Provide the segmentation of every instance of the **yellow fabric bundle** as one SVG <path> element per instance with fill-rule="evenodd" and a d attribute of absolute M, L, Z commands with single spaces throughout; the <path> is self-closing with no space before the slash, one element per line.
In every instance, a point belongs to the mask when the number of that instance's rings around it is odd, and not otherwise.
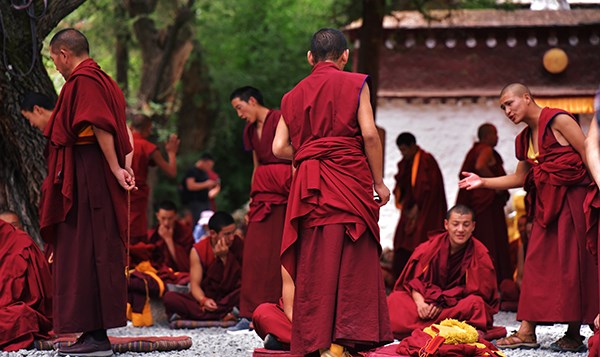
<path fill-rule="evenodd" d="M 461 322 L 454 319 L 445 319 L 438 324 L 434 324 L 424 329 L 423 331 L 433 337 L 437 335 L 441 336 L 445 338 L 444 344 L 469 344 L 477 342 L 479 337 L 476 329 L 465 322 Z"/>

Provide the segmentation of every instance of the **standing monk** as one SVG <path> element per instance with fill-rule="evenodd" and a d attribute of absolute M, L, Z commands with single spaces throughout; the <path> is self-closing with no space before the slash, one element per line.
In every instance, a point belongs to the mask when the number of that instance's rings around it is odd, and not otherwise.
<path fill-rule="evenodd" d="M 458 194 L 456 203 L 470 207 L 474 210 L 477 223 L 473 235 L 479 239 L 488 249 L 493 261 L 499 283 L 505 279 L 512 279 L 512 269 L 509 250 L 508 234 L 504 212 L 504 207 L 509 196 L 508 190 L 500 190 L 486 189 L 472 190 L 460 189 Z M 478 140 L 467 154 L 460 172 L 472 172 L 482 177 L 497 177 L 506 175 L 501 156 L 494 149 L 498 142 L 498 136 L 496 126 L 487 123 L 480 126 L 478 130 Z M 465 177 L 459 174 L 459 178 Z"/>
<path fill-rule="evenodd" d="M 107 329 L 126 325 L 126 281 L 124 272 L 125 258 L 124 244 L 127 230 L 127 190 L 134 189 L 135 181 L 130 167 L 132 149 L 125 118 L 126 101 L 118 86 L 89 56 L 89 46 L 84 34 L 70 28 L 59 31 L 50 41 L 50 55 L 57 69 L 66 80 L 44 134 L 48 139 L 46 150 L 48 174 L 43 183 L 40 207 L 40 225 L 43 238 L 54 245 L 53 283 L 54 297 L 53 302 L 54 331 L 58 334 L 84 332 L 73 346 L 59 348 L 59 355 L 83 356 L 93 354 L 97 356 L 112 355 L 111 345 L 106 334 Z"/>
<path fill-rule="evenodd" d="M 229 330 L 238 330 L 247 329 L 254 310 L 262 303 L 275 303 L 280 299 L 282 286 L 280 251 L 287 203 L 291 181 L 291 161 L 273 156 L 272 145 L 281 112 L 264 107 L 262 95 L 258 89 L 247 86 L 235 90 L 230 96 L 231 102 L 239 117 L 247 121 L 243 137 L 245 149 L 253 151 L 254 170 L 252 180 L 250 209 L 248 215 L 248 225 L 244 243 L 244 251 L 242 283 L 240 301 L 240 323 Z"/>
<path fill-rule="evenodd" d="M 170 135 L 165 145 L 165 149 L 168 156 L 168 161 L 164 159 L 160 151 L 157 146 L 147 140 L 152 131 L 152 121 L 148 116 L 141 114 L 137 114 L 132 117 L 130 126 L 132 130 L 134 151 L 132 167 L 136 176 L 137 190 L 131 193 L 131 243 L 143 242 L 147 240 L 148 228 L 147 217 L 148 203 L 148 199 L 150 192 L 150 188 L 147 183 L 148 171 L 149 166 L 154 165 L 158 166 L 166 175 L 172 178 L 176 177 L 177 171 L 176 156 L 180 141 L 174 133 Z"/>
<path fill-rule="evenodd" d="M 305 354 L 319 351 L 322 356 L 341 356 L 346 348 L 357 350 L 373 347 L 392 340 L 384 287 L 379 261 L 380 252 L 378 218 L 379 206 L 388 202 L 390 194 L 382 179 L 382 148 L 374 121 L 367 75 L 342 72 L 349 56 L 346 40 L 341 32 L 335 29 L 321 29 L 313 35 L 307 61 L 313 66 L 312 73 L 283 97 L 281 117 L 272 149 L 279 158 L 292 159 L 296 168 L 290 193 L 281 251 L 282 264 L 295 282 L 292 325 L 291 352 L 297 354 Z M 379 203 L 372 197 L 375 190 Z M 284 302 L 284 308 L 292 308 Z"/>
<path fill-rule="evenodd" d="M 402 212 L 396 229 L 394 241 L 394 258 L 392 267 L 395 279 L 399 276 L 410 256 L 417 246 L 428 239 L 428 232 L 443 229 L 443 222 L 447 210 L 447 206 L 442 174 L 434 157 L 429 153 L 421 149 L 416 143 L 416 139 L 410 132 L 400 133 L 396 140 L 396 145 L 404 158 L 398 163 L 398 172 L 395 177 L 396 183 L 394 190 L 396 205 Z"/>
<path fill-rule="evenodd" d="M 516 156 L 519 161 L 515 174 L 492 178 L 488 177 L 482 178 L 474 173 L 464 172 L 465 178 L 459 182 L 459 187 L 468 189 L 483 188 L 500 190 L 524 186 L 528 194 L 528 216 L 534 219 L 525 262 L 517 318 L 522 321 L 518 331 L 512 335 L 497 342 L 499 348 L 539 348 L 535 333 L 536 323 L 568 323 L 567 334 L 551 345 L 552 349 L 559 351 L 582 351 L 586 348 L 580 335 L 580 325 L 592 323 L 598 309 L 598 273 L 592 257 L 585 249 L 586 227 L 583 205 L 587 187 L 591 181 L 585 166 L 584 135 L 576 118 L 564 110 L 538 106 L 527 87 L 519 83 L 514 83 L 505 87 L 500 93 L 500 107 L 514 124 L 524 123 L 528 126 L 516 137 Z"/>

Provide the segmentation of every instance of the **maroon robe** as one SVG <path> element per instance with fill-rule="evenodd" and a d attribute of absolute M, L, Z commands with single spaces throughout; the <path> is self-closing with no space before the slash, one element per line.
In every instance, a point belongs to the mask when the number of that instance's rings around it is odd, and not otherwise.
<path fill-rule="evenodd" d="M 447 209 L 446 199 L 442 174 L 434 157 L 429 153 L 419 148 L 420 155 L 418 168 L 414 188 L 411 184 L 411 180 L 413 160 L 402 159 L 398 164 L 398 172 L 395 177 L 396 181 L 395 193 L 397 202 L 402 205 L 400 218 L 396 230 L 394 240 L 394 255 L 393 270 L 396 278 L 398 277 L 412 252 L 421 243 L 427 241 L 428 232 L 443 229 L 443 224 Z M 412 226 L 408 224 L 409 220 L 405 213 L 415 206 L 418 210 L 416 225 Z"/>
<path fill-rule="evenodd" d="M 0 221 L 0 351 L 14 351 L 29 348 L 35 339 L 47 339 L 52 328 L 51 315 L 52 302 L 51 279 L 49 268 L 44 256 L 31 238 L 24 232 L 1 220 Z"/>
<path fill-rule="evenodd" d="M 537 322 L 558 323 L 574 322 L 592 323 L 598 311 L 598 273 L 593 258 L 586 250 L 586 225 L 583 207 L 587 187 L 591 180 L 578 152 L 571 145 L 563 146 L 558 143 L 553 134 L 550 125 L 552 119 L 559 114 L 570 114 L 560 109 L 544 108 L 540 114 L 538 132 L 539 154 L 537 163 L 527 157 L 531 131 L 527 126 L 516 138 L 516 158 L 530 163 L 531 168 L 526 178 L 524 187 L 527 191 L 528 215 L 534 218 L 532 230 L 528 245 L 518 310 L 517 319 Z"/>
<path fill-rule="evenodd" d="M 291 182 L 291 162 L 287 160 L 282 160 L 275 157 L 272 152 L 272 145 L 276 130 L 281 114 L 279 110 L 270 110 L 264 122 L 259 140 L 255 122 L 246 126 L 244 134 L 244 144 L 247 150 L 254 150 L 258 163 L 254 175 L 250 194 L 251 198 L 250 209 L 248 214 L 249 220 L 244 242 L 244 261 L 240 302 L 240 317 L 251 318 L 253 312 L 258 305 L 267 302 L 276 303 L 281 295 L 282 285 L 280 252 L 287 201 Z"/>
<path fill-rule="evenodd" d="M 291 344 L 292 353 L 309 353 L 322 348 L 328 348 L 332 342 L 358 348 L 377 345 L 391 340 L 383 280 L 379 266 L 381 248 L 379 244 L 378 207 L 373 198 L 373 180 L 365 154 L 357 118 L 360 94 L 367 79 L 366 75 L 342 72 L 331 62 L 319 62 L 314 66 L 311 74 L 285 95 L 282 101 L 282 113 L 289 130 L 296 171 L 292 181 L 281 250 L 282 263 L 295 282 L 294 311 Z"/>
<path fill-rule="evenodd" d="M 264 340 L 268 334 L 275 336 L 277 340 L 285 344 L 289 345 L 291 341 L 292 324 L 283 311 L 282 302 L 280 300 L 278 304 L 268 303 L 261 304 L 256 308 L 252 317 L 255 330 L 258 335 Z"/>
<path fill-rule="evenodd" d="M 491 189 L 482 189 L 472 190 L 460 189 L 455 203 L 465 205 L 473 209 L 476 226 L 473 234 L 487 247 L 495 267 L 497 276 L 497 281 L 500 282 L 505 279 L 512 279 L 513 271 L 510 259 L 508 233 L 504 211 L 504 207 L 509 196 L 508 190 L 499 191 Z M 472 172 L 484 177 L 481 173 L 476 170 L 476 162 L 482 151 L 490 146 L 482 143 L 475 143 L 466 156 L 460 172 Z M 506 175 L 501 156 L 492 148 L 495 161 L 494 165 L 489 168 L 495 177 Z M 459 173 L 460 179 L 464 177 Z"/>
<path fill-rule="evenodd" d="M 239 305 L 240 289 L 241 281 L 244 243 L 237 235 L 229 250 L 225 265 L 222 260 L 215 257 L 209 238 L 202 240 L 193 246 L 199 256 L 203 271 L 201 287 L 207 297 L 213 299 L 218 305 L 217 311 L 205 311 L 190 293 L 167 292 L 164 296 L 163 301 L 168 315 L 176 313 L 184 319 L 199 320 L 217 320 L 222 318 L 235 307 Z"/>
<path fill-rule="evenodd" d="M 471 238 L 464 249 L 450 256 L 450 244 L 447 232 L 440 232 L 431 236 L 430 240 L 420 245 L 414 252 L 388 298 L 391 326 L 395 337 L 401 339 L 410 335 L 413 330 L 420 329 L 449 318 L 465 321 L 479 330 L 484 332 L 493 327 L 493 315 L 498 312 L 499 298 L 494 268 L 487 249 L 482 243 L 475 238 Z M 425 302 L 435 304 L 443 309 L 435 320 L 422 320 L 418 315 L 416 305 L 411 294 L 413 290 L 418 292 L 425 298 Z"/>
<path fill-rule="evenodd" d="M 151 156 L 157 149 L 156 145 L 148 141 L 139 132 L 133 132 L 134 151 L 132 165 L 132 169 L 135 175 L 137 190 L 131 192 L 131 232 L 132 242 L 140 241 L 144 241 L 147 236 L 148 227 L 147 218 L 148 200 L 150 189 L 147 183 L 148 169 L 153 163 Z"/>
<path fill-rule="evenodd" d="M 58 333 L 80 332 L 124 326 L 126 322 L 126 285 L 124 272 L 125 256 L 124 244 L 127 230 L 127 192 L 119 185 L 94 137 L 84 142 L 78 138 L 79 133 L 88 126 L 93 125 L 113 135 L 117 159 L 120 166 L 125 168 L 125 155 L 131 151 L 125 119 L 126 102 L 117 84 L 90 58 L 78 65 L 64 85 L 44 134 L 48 139 L 46 150 L 48 174 L 43 183 L 40 205 L 40 222 L 42 237 L 54 245 L 53 281 L 55 298 L 53 299 L 54 331 Z"/>

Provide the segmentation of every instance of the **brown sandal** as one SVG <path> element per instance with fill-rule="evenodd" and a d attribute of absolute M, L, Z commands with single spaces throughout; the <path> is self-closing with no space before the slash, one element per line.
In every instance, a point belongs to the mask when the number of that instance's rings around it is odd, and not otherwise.
<path fill-rule="evenodd" d="M 585 338 L 581 336 L 576 337 L 565 334 L 565 335 L 550 345 L 551 349 L 558 352 L 584 352 L 588 349 L 583 342 Z"/>
<path fill-rule="evenodd" d="M 495 344 L 498 348 L 515 349 L 519 348 L 530 349 L 535 349 L 540 347 L 540 344 L 537 342 L 535 334 L 521 334 L 515 331 L 513 334 L 507 337 L 497 340 Z"/>

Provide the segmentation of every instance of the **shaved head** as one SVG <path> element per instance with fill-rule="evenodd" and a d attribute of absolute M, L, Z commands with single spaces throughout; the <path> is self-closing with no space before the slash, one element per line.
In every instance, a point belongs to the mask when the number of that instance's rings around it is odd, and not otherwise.
<path fill-rule="evenodd" d="M 520 96 L 527 94 L 532 98 L 533 98 L 531 92 L 528 87 L 520 83 L 512 83 L 507 85 L 501 90 L 500 97 L 509 92 L 515 95 Z"/>
<path fill-rule="evenodd" d="M 494 125 L 489 123 L 486 123 L 481 125 L 478 129 L 478 138 L 480 141 L 486 137 L 487 136 L 495 133 L 496 129 Z"/>
<path fill-rule="evenodd" d="M 151 118 L 146 115 L 142 114 L 136 114 L 132 116 L 131 121 L 131 127 L 137 131 L 141 131 L 146 129 L 150 127 L 152 123 Z"/>
<path fill-rule="evenodd" d="M 71 52 L 78 57 L 89 54 L 89 44 L 86 37 L 79 31 L 75 29 L 71 28 L 67 28 L 60 31 L 56 33 L 53 37 L 50 42 L 51 51 L 56 52 L 61 49 L 65 49 Z"/>
<path fill-rule="evenodd" d="M 342 32 L 336 29 L 330 28 L 323 28 L 315 33 L 312 38 L 310 50 L 315 61 L 316 62 L 326 61 L 329 60 L 334 61 L 338 60 L 347 49 L 348 49 L 347 42 Z"/>

